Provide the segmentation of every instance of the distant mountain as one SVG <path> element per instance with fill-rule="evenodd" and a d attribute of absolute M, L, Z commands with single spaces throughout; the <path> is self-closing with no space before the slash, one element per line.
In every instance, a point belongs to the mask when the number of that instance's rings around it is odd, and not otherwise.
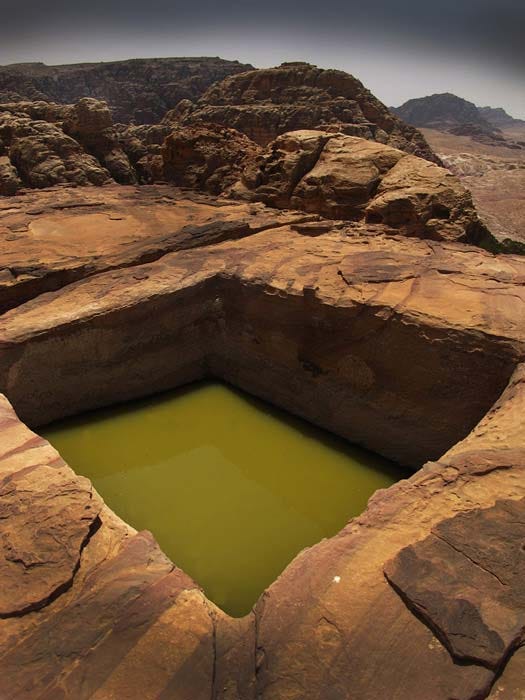
<path fill-rule="evenodd" d="M 431 128 L 447 131 L 461 125 L 470 124 L 482 127 L 491 132 L 495 129 L 482 114 L 475 104 L 450 93 L 443 93 L 409 100 L 399 107 L 390 109 L 399 117 L 413 126 Z"/>
<path fill-rule="evenodd" d="M 525 126 L 525 120 L 517 119 L 508 114 L 503 108 L 495 108 L 486 106 L 478 108 L 481 116 L 493 126 L 500 129 L 515 126 Z"/>
<path fill-rule="evenodd" d="M 134 121 L 138 124 L 156 123 L 182 99 L 196 100 L 214 83 L 231 75 L 254 69 L 251 65 L 212 57 L 213 58 L 167 58 L 133 59 L 114 62 L 48 66 L 42 63 L 26 63 L 0 66 L 0 103 L 9 103 L 27 100 L 60 103 L 73 103 L 84 97 L 92 97 L 104 100 L 110 105 L 116 122 L 127 122 Z"/>
<path fill-rule="evenodd" d="M 473 103 L 450 93 L 442 93 L 420 98 L 412 99 L 397 108 L 390 108 L 393 113 L 409 124 L 419 128 L 428 128 L 460 136 L 466 136 L 475 141 L 488 145 L 521 150 L 525 144 L 507 137 L 502 133 L 502 129 L 525 123 L 514 119 L 502 109 L 489 107 L 479 108 Z"/>

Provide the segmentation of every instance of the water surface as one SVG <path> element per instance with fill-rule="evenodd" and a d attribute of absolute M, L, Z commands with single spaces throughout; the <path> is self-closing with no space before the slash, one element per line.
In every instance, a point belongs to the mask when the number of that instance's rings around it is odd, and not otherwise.
<path fill-rule="evenodd" d="M 405 475 L 385 459 L 363 450 L 220 383 L 203 383 L 148 399 L 89 413 L 51 425 L 42 433 L 77 472 L 90 478 L 108 505 L 134 528 L 151 530 L 165 553 L 203 587 L 208 597 L 228 613 L 239 616 L 248 612 L 258 597 L 300 550 L 336 533 L 353 516 L 363 511 L 371 494 L 378 488 L 386 488 Z"/>

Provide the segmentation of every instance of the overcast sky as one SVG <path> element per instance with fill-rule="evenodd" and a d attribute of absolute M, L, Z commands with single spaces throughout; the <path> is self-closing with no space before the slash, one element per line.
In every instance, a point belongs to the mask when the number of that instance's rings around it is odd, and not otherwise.
<path fill-rule="evenodd" d="M 305 60 L 320 66 L 344 69 L 359 77 L 385 104 L 397 106 L 409 98 L 449 91 L 481 105 L 504 106 L 513 116 L 525 118 L 525 0 L 395 0 L 324 0 L 232 0 L 227 3 L 220 0 L 130 0 L 126 2 L 109 0 L 0 0 L 2 7 L 0 33 L 0 64 L 27 61 L 42 61 L 49 64 L 122 59 L 133 57 L 218 55 L 251 63 L 259 67 L 276 65 L 286 60 Z"/>

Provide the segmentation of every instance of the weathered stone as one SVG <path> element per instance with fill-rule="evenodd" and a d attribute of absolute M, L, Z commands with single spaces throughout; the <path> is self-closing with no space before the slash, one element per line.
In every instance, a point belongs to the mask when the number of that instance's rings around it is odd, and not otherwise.
<path fill-rule="evenodd" d="M 278 137 L 255 162 L 247 166 L 240 181 L 231 190 L 231 197 L 247 200 L 260 201 L 275 207 L 299 209 L 334 219 L 358 220 L 362 219 L 394 228 L 404 235 L 439 240 L 462 241 L 497 249 L 497 242 L 478 218 L 469 193 L 449 171 L 437 165 L 382 144 L 345 135 L 316 131 L 296 131 Z"/>
<path fill-rule="evenodd" d="M 387 143 L 396 148 L 439 162 L 420 133 L 397 118 L 354 77 L 342 71 L 321 69 L 306 63 L 285 63 L 276 68 L 253 70 L 230 76 L 210 87 L 193 108 L 186 104 L 178 116 L 184 124 L 215 123 L 241 131 L 257 143 L 264 146 L 281 134 L 289 131 L 322 128 L 328 124 L 337 125 L 339 130 L 369 139 Z"/>
<path fill-rule="evenodd" d="M 525 628 L 525 586 L 524 581 L 525 499 L 516 501 L 499 501 L 492 508 L 466 511 L 438 524 L 426 539 L 404 549 L 384 568 L 387 578 L 411 609 L 433 629 L 455 658 L 461 661 L 478 662 L 496 670 L 522 642 Z"/>
<path fill-rule="evenodd" d="M 240 132 L 212 124 L 208 126 L 192 127 L 174 127 L 164 143 L 162 151 L 165 178 L 176 185 L 218 194 L 238 180 L 246 163 L 255 158 L 262 149 Z"/>
<path fill-rule="evenodd" d="M 0 156 L 0 195 L 13 195 L 22 187 L 22 183 L 15 168 L 14 167 L 7 156 Z"/>
<path fill-rule="evenodd" d="M 101 164 L 107 169 L 115 180 L 121 184 L 131 184 L 136 182 L 136 176 L 127 156 L 121 147 L 116 131 L 113 126 L 112 116 L 108 106 L 105 102 L 91 98 L 81 98 L 69 111 L 63 125 L 64 132 L 79 142 L 87 152 L 96 157 Z"/>
<path fill-rule="evenodd" d="M 241 204 L 225 200 L 219 202 L 190 193 L 183 194 L 172 187 L 158 186 L 134 188 L 112 186 L 102 191 L 92 189 L 74 190 L 53 190 L 43 193 L 31 193 L 12 200 L 8 212 L 0 220 L 0 311 L 10 308 L 44 292 L 54 290 L 77 280 L 107 270 L 154 261 L 169 252 L 208 245 L 253 234 L 261 230 L 317 218 L 297 212 L 282 212 L 251 204 Z"/>
<path fill-rule="evenodd" d="M 195 100 L 203 94 L 209 86 L 231 74 L 253 69 L 252 65 L 210 57 L 199 58 L 167 58 L 135 59 L 120 61 L 57 66 L 48 66 L 42 63 L 26 63 L 14 65 L 0 66 L 0 102 L 33 100 L 71 104 L 88 95 L 109 104 L 118 122 L 155 123 L 161 119 L 167 110 L 173 109 L 182 99 Z"/>
<path fill-rule="evenodd" d="M 5 244 L 4 258 L 14 276 L 3 281 L 12 305 L 36 297 L 2 317 L 0 336 L 6 350 L 0 358 L 1 385 L 23 418 L 34 424 L 99 405 L 156 391 L 213 373 L 314 422 L 405 463 L 419 464 L 430 457 L 437 458 L 468 432 L 498 397 L 521 353 L 524 268 L 518 258 L 499 258 L 471 247 L 387 236 L 383 227 L 354 223 L 313 237 L 292 229 L 302 215 L 224 201 L 217 207 L 204 197 L 197 202 L 181 198 L 172 187 L 156 187 L 136 193 L 114 186 L 104 205 L 43 213 L 28 223 L 28 232 Z M 39 257 L 39 269 L 20 268 L 30 254 L 32 242 Z M 180 366 L 173 366 L 173 346 L 180 338 Z M 333 411 L 334 393 L 347 407 L 346 412 Z M 61 327 L 59 356 L 54 350 L 56 329 Z M 53 378 L 65 372 L 69 385 L 59 385 Z M 175 304 L 180 304 L 176 324 L 171 314 Z M 154 246 L 150 235 L 154 224 L 158 237 Z M 36 296 L 54 287 L 56 294 Z M 21 211 L 10 220 L 25 220 Z M 164 194 L 168 203 L 153 201 Z M 97 374 L 90 379 L 86 365 Z M 44 234 L 52 226 L 53 238 Z"/>
<path fill-rule="evenodd" d="M 61 183 L 82 184 L 95 184 L 100 185 L 110 181 L 109 174 L 94 157 L 86 153 L 76 141 L 65 134 L 58 125 L 44 121 L 36 121 L 24 115 L 2 112 L 0 107 L 0 138 L 3 142 L 13 168 L 26 186 L 38 188 L 46 187 Z"/>
<path fill-rule="evenodd" d="M 60 469 L 52 467 L 41 466 L 5 476 L 0 483 L 0 518 L 7 527 L 3 527 L 0 537 L 0 574 L 2 578 L 2 587 L 0 591 L 0 617 L 22 614 L 39 608 L 70 585 L 79 563 L 82 549 L 96 524 L 101 505 L 93 496 L 91 486 L 86 479 L 78 478 L 67 468 Z"/>

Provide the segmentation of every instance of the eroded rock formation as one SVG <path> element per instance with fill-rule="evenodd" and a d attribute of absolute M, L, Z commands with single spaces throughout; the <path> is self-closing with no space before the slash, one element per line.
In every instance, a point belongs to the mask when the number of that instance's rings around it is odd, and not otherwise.
<path fill-rule="evenodd" d="M 22 183 L 29 187 L 41 188 L 63 183 L 82 185 L 89 184 L 100 185 L 110 181 L 110 174 L 95 157 L 85 152 L 78 142 L 65 134 L 60 125 L 40 119 L 33 119 L 22 112 L 3 111 L 0 105 L 0 152 L 5 159 L 2 176 L 4 194 L 12 194 Z"/>
<path fill-rule="evenodd" d="M 196 100 L 215 82 L 231 74 L 253 69 L 252 65 L 216 58 L 155 58 L 99 63 L 50 66 L 40 63 L 29 63 L 0 66 L 0 102 L 37 101 L 64 103 L 73 103 L 85 97 L 91 97 L 107 102 L 110 106 L 116 122 L 154 123 L 159 122 L 167 111 L 175 107 L 179 101 L 185 99 Z"/>
<path fill-rule="evenodd" d="M 69 109 L 63 125 L 64 132 L 76 140 L 89 153 L 96 157 L 99 162 L 107 169 L 114 180 L 121 184 L 133 184 L 137 178 L 126 154 L 120 145 L 109 107 L 105 102 L 90 98 L 83 98 Z"/>
<path fill-rule="evenodd" d="M 74 105 L 22 101 L 0 107 L 0 193 L 9 196 L 0 201 L 0 653 L 0 697 L 12 700 L 186 699 L 197 700 L 451 700 L 514 700 L 523 689 L 523 523 L 525 519 L 525 260 L 515 256 L 498 256 L 467 244 L 494 245 L 463 186 L 436 161 L 418 132 L 395 119 L 353 76 L 300 64 L 244 73 L 217 84 L 195 105 L 205 81 L 185 66 L 186 95 L 159 125 L 114 125 L 108 105 L 90 96 Z M 211 374 L 338 434 L 420 471 L 371 498 L 368 509 L 336 535 L 300 553 L 243 619 L 232 619 L 210 602 L 196 583 L 163 555 L 150 532 L 138 533 L 109 510 L 87 480 L 74 474 L 52 447 L 28 429 L 79 412 L 172 388 Z M 71 84 L 67 67 L 51 75 L 45 67 L 32 69 L 29 93 L 58 74 L 57 90 Z M 145 94 L 134 113 L 146 122 L 157 94 Z M 109 65 L 113 107 L 127 93 Z M 172 67 L 168 59 L 153 64 L 153 82 Z M 168 178 L 187 190 L 166 184 L 134 185 Z M 83 66 L 70 73 L 78 79 L 96 69 Z M 92 183 L 105 188 L 70 187 Z"/>
<path fill-rule="evenodd" d="M 307 63 L 287 63 L 275 68 L 250 71 L 229 77 L 214 85 L 193 105 L 189 104 L 177 115 L 184 124 L 215 123 L 241 131 L 263 147 L 285 132 L 301 129 L 322 129 L 331 128 L 352 135 L 381 142 L 436 162 L 437 158 L 419 132 L 396 117 L 353 76 L 342 71 L 320 69 Z"/>
<path fill-rule="evenodd" d="M 363 220 L 385 224 L 399 230 L 404 235 L 440 240 L 455 240 L 490 246 L 496 242 L 478 219 L 470 194 L 449 171 L 428 161 L 381 144 L 347 135 L 316 131 L 297 131 L 282 135 L 270 144 L 264 154 L 246 167 L 241 181 L 232 190 L 232 196 L 266 203 L 279 208 L 294 208 L 336 219 Z"/>
<path fill-rule="evenodd" d="M 208 192 L 212 194 L 219 194 L 232 185 L 241 177 L 244 167 L 258 156 L 262 149 L 253 141 L 238 131 L 211 124 L 207 126 L 189 127 L 173 127 L 165 141 L 162 151 L 164 178 L 177 185 Z"/>
<path fill-rule="evenodd" d="M 170 186 L 114 187 L 99 189 L 59 189 L 10 198 L 2 214 L 2 301 L 12 309 L 0 316 L 0 386 L 20 414 L 33 425 L 89 408 L 179 385 L 211 373 L 362 444 L 414 465 L 433 459 L 409 479 L 373 496 L 366 511 L 335 536 L 301 552 L 245 618 L 232 620 L 206 599 L 197 584 L 163 556 L 150 533 L 137 533 L 109 511 L 85 479 L 75 476 L 51 447 L 20 422 L 5 399 L 0 400 L 0 487 L 3 497 L 0 567 L 10 575 L 0 597 L 0 696 L 8 698 L 191 698 L 195 700 L 325 700 L 329 694 L 342 700 L 516 698 L 522 687 L 524 657 L 516 648 L 521 630 L 521 524 L 525 499 L 523 420 L 525 407 L 524 260 L 511 256 L 499 256 L 462 244 L 418 240 L 396 235 L 385 225 L 360 222 L 335 223 L 310 215 L 183 193 Z"/>

